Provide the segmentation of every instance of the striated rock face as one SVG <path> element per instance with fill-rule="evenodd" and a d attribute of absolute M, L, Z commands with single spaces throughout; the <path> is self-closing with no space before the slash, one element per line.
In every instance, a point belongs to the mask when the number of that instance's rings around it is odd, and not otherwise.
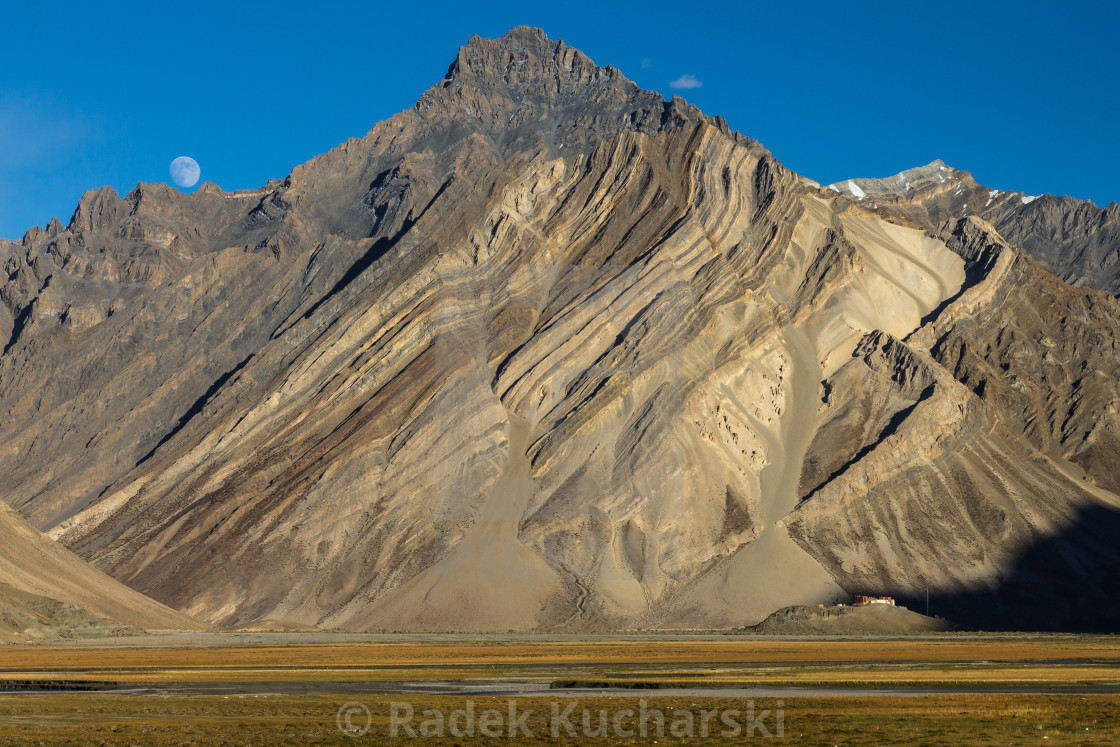
<path fill-rule="evenodd" d="M 825 383 L 824 419 L 808 458 L 802 490 L 808 496 L 788 522 L 797 541 L 818 556 L 847 589 L 869 584 L 918 603 L 927 587 L 933 590 L 937 613 L 996 627 L 1110 629 L 1119 618 L 1110 580 L 1120 558 L 1116 549 L 1117 461 L 1120 457 L 1120 347 L 1120 303 L 1106 293 L 1071 288 L 994 234 L 989 225 L 972 218 L 944 224 L 937 235 L 965 261 L 971 284 L 903 342 L 877 334 L 864 339 L 850 363 Z M 1037 564 L 1038 546 L 1045 543 L 1045 572 L 1021 577 L 1020 566 Z M 1066 598 L 1066 615 L 1029 600 Z M 1087 529 L 1083 516 L 1100 513 L 1102 523 Z M 819 479 L 837 463 L 843 464 L 822 484 Z M 1072 591 L 1048 597 L 1055 584 Z"/>
<path fill-rule="evenodd" d="M 0 467 L 9 504 L 97 567 L 163 603 L 223 626 L 266 620 L 328 628 L 482 630 L 748 624 L 786 606 L 834 601 L 852 591 L 989 588 L 1009 573 L 1026 547 L 1072 524 L 1080 507 L 1120 504 L 1107 465 L 1116 445 L 1115 298 L 1066 286 L 974 218 L 929 228 L 894 224 L 833 191 L 813 189 L 755 143 L 676 98 L 668 102 L 535 29 L 517 29 L 498 40 L 471 39 L 440 82 L 411 108 L 257 191 L 226 194 L 209 185 L 191 197 L 145 184 L 123 199 L 104 191 L 86 195 L 67 228 L 56 223 L 0 250 L 9 272 L 0 286 L 9 330 L 0 369 Z M 1048 351 L 1057 363 L 1037 376 Z"/>
<path fill-rule="evenodd" d="M 968 172 L 952 169 L 939 160 L 926 166 L 913 169 L 882 179 L 853 179 L 831 185 L 830 189 L 855 198 L 889 220 L 899 220 L 931 228 L 947 220 L 976 216 L 992 224 L 1007 241 L 1024 249 L 1069 284 L 1107 290 L 1120 296 L 1120 205 L 1114 202 L 1103 209 L 1088 201 L 1050 195 L 1032 196 L 1017 192 L 1006 192 L 979 185 Z"/>

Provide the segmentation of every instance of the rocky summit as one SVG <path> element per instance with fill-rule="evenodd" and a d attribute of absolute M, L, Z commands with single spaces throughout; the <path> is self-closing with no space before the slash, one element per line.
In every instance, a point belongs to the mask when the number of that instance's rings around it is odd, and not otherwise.
<path fill-rule="evenodd" d="M 1058 198 L 992 194 L 940 163 L 888 180 L 855 180 L 823 189 L 783 167 L 764 147 L 675 97 L 669 102 L 536 29 L 517 28 L 498 40 L 471 38 L 442 79 L 412 107 L 260 189 L 227 193 L 208 183 L 192 195 L 145 183 L 121 198 L 108 188 L 85 194 L 71 218 L 0 244 L 0 470 L 4 500 L 30 523 L 117 581 L 183 613 L 225 627 L 262 622 L 356 630 L 581 630 L 751 625 L 784 607 L 844 602 L 855 591 L 931 600 L 932 612 L 966 625 L 1094 629 L 1120 623 L 1115 580 L 1120 561 L 1120 361 L 1116 212 Z"/>

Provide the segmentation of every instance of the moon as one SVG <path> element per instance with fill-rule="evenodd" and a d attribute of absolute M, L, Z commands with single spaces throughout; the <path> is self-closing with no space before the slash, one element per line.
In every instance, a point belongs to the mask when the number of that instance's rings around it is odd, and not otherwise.
<path fill-rule="evenodd" d="M 171 162 L 169 170 L 172 179 L 176 185 L 182 188 L 189 188 L 194 186 L 199 180 L 201 172 L 199 165 L 194 159 L 188 156 L 181 156 L 176 158 Z"/>

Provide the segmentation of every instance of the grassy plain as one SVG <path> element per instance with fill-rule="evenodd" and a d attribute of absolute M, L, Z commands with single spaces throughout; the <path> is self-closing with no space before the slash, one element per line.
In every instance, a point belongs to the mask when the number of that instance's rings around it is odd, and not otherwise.
<path fill-rule="evenodd" d="M 367 696 L 361 699 L 374 717 L 369 733 L 357 738 L 343 735 L 336 725 L 337 709 L 350 698 L 329 695 L 229 698 L 200 697 L 138 698 L 106 693 L 78 697 L 63 695 L 0 696 L 0 742 L 26 744 L 168 745 L 172 744 L 255 745 L 284 744 L 389 744 L 390 696 Z M 778 742 L 802 745 L 1113 745 L 1120 743 L 1120 698 L 1112 696 L 1001 695 L 989 694 L 971 696 L 786 698 L 784 737 L 743 739 L 742 742 Z M 558 740 L 551 740 L 548 707 L 521 700 L 521 707 L 535 710 L 527 724 L 534 738 L 520 734 L 508 744 L 649 744 L 650 739 L 616 737 L 586 738 L 579 723 L 575 738 L 561 730 Z M 669 713 L 686 710 L 734 708 L 743 704 L 728 698 L 653 698 L 647 700 L 648 706 Z M 599 696 L 580 699 L 578 709 L 611 710 L 633 705 L 633 699 Z M 461 709 L 464 699 L 428 696 L 410 699 L 416 708 Z M 477 733 L 474 737 L 425 740 L 431 744 L 481 744 L 494 742 Z M 667 741 L 685 744 L 726 744 L 729 740 L 715 732 L 707 737 Z M 474 697 L 476 710 L 506 708 L 505 699 Z M 774 708 L 776 701 L 758 700 L 758 709 Z"/>
<path fill-rule="evenodd" d="M 677 694 L 655 690 L 577 693 L 563 700 L 594 711 L 635 706 L 639 698 L 667 713 L 741 706 L 742 696 L 711 693 L 708 688 L 802 686 L 896 687 L 1055 686 L 1055 693 L 985 693 L 884 696 L 880 694 L 784 697 L 784 743 L 841 745 L 922 744 L 1120 744 L 1120 694 L 1061 692 L 1062 685 L 1120 683 L 1120 638 L 1071 636 L 940 637 L 913 639 L 778 640 L 729 636 L 703 639 L 656 637 L 646 640 L 425 640 L 321 642 L 312 635 L 282 645 L 264 637 L 252 645 L 217 636 L 200 645 L 65 644 L 0 646 L 0 691 L 4 680 L 92 680 L 134 685 L 166 683 L 258 683 L 243 695 L 130 694 L 117 692 L 0 694 L 0 744 L 387 744 L 390 703 L 407 699 L 418 712 L 431 707 L 449 712 L 473 700 L 477 711 L 506 708 L 509 698 L 492 694 L 473 696 L 421 692 L 351 695 L 337 684 L 520 678 L 546 682 L 566 679 L 597 685 L 704 688 L 705 693 Z M 511 744 L 552 742 L 547 715 L 552 695 L 517 696 L 522 708 L 536 711 L 528 724 L 535 739 L 502 740 Z M 362 702 L 373 715 L 369 733 L 359 738 L 343 735 L 336 722 L 340 706 L 350 701 Z M 560 734 L 558 744 L 649 744 L 648 739 Z M 720 744 L 728 741 L 717 733 L 680 741 L 670 736 L 663 743 Z M 490 741 L 478 733 L 473 737 L 425 740 L 430 744 L 472 744 Z M 269 683 L 308 683 L 304 690 L 269 689 Z M 758 709 L 778 708 L 775 698 L 754 698 Z"/>
<path fill-rule="evenodd" d="M 310 634 L 306 642 L 242 645 L 230 638 L 202 637 L 201 645 L 49 644 L 0 646 L 0 677 L 13 670 L 66 671 L 120 671 L 141 669 L 173 672 L 192 670 L 211 671 L 270 668 L 343 668 L 377 670 L 410 669 L 421 679 L 424 669 L 488 668 L 502 670 L 535 667 L 563 669 L 570 666 L 662 665 L 862 664 L 900 662 L 1000 662 L 1120 660 L 1120 636 L 990 636 L 883 639 L 874 638 L 778 640 L 730 636 L 723 638 L 695 640 L 668 637 L 643 640 L 600 640 L 595 638 L 559 641 L 491 640 L 317 643 Z"/>

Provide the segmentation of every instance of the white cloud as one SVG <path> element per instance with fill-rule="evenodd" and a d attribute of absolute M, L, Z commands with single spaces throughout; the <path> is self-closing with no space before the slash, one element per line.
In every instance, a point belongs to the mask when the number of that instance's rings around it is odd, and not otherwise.
<path fill-rule="evenodd" d="M 689 74 L 685 74 L 669 83 L 670 87 L 674 89 L 694 89 L 702 87 L 702 82 L 693 75 Z"/>
<path fill-rule="evenodd" d="M 641 62 L 641 69 L 648 69 L 652 67 L 653 61 L 649 58 L 644 58 Z"/>

